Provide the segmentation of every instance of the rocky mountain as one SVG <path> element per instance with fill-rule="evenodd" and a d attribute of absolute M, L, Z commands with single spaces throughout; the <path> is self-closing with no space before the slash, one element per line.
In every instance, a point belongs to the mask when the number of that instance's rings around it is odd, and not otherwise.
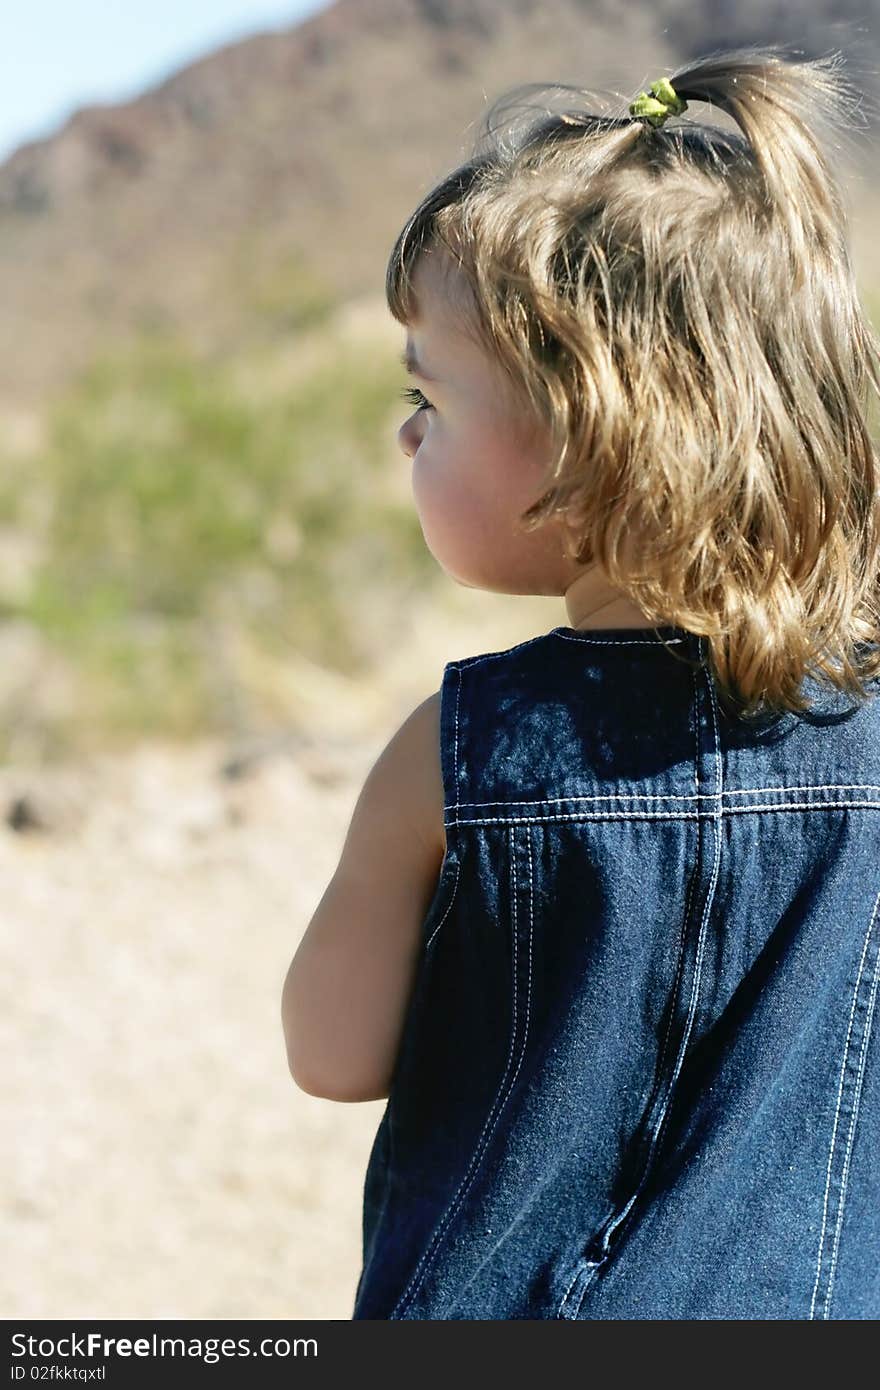
<path fill-rule="evenodd" d="M 621 6 L 613 0 L 337 0 L 328 9 L 287 30 L 257 35 L 212 52 L 129 103 L 81 108 L 54 136 L 22 146 L 0 168 L 0 407 L 38 406 L 107 342 L 150 327 L 177 329 L 200 351 L 213 354 L 256 335 L 289 333 L 333 302 L 382 291 L 385 261 L 398 225 L 425 188 L 469 151 L 471 134 L 488 102 L 514 83 L 563 81 L 631 98 L 646 81 L 713 47 L 766 41 L 798 45 L 810 54 L 841 48 L 850 56 L 871 122 L 880 38 L 880 0 L 665 0 Z M 877 216 L 875 177 L 855 181 L 857 235 Z M 877 257 L 876 239 L 864 232 L 859 254 Z M 867 157 L 876 147 L 876 126 L 861 138 Z"/>

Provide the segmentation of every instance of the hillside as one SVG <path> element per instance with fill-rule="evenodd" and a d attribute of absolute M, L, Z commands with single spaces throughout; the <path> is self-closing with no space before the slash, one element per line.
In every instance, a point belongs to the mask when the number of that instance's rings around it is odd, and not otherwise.
<path fill-rule="evenodd" d="M 129 103 L 80 109 L 54 136 L 21 147 L 0 168 L 0 284 L 4 348 L 0 361 L 0 412 L 35 408 L 88 361 L 97 346 L 136 330 L 180 329 L 199 353 L 220 354 L 244 342 L 295 334 L 340 300 L 381 292 L 386 254 L 401 220 L 423 189 L 464 154 L 487 101 L 517 82 L 565 81 L 631 98 L 643 83 L 686 58 L 726 43 L 796 42 L 811 53 L 844 48 L 874 110 L 870 74 L 880 51 L 880 0 L 839 3 L 637 3 L 624 7 L 602 0 L 339 0 L 327 10 L 288 30 L 261 34 L 211 53 Z M 873 182 L 859 176 L 854 185 L 856 250 L 866 278 L 877 270 L 875 239 L 866 233 L 878 210 Z"/>

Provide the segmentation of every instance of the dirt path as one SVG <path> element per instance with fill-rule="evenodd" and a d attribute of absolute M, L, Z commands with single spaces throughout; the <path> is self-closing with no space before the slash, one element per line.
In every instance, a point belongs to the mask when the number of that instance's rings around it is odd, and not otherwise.
<path fill-rule="evenodd" d="M 221 785 L 218 749 L 207 746 L 187 752 L 146 748 L 128 760 L 102 762 L 92 770 L 93 804 L 77 831 L 5 833 L 0 839 L 2 882 L 2 1039 L 7 1068 L 4 1210 L 6 1258 L 0 1295 L 5 1317 L 347 1318 L 350 1314 L 359 1263 L 361 1179 L 383 1104 L 339 1105 L 309 1096 L 296 1089 L 287 1071 L 280 1017 L 280 992 L 289 959 L 334 867 L 358 780 L 355 770 L 332 787 L 318 787 L 289 759 L 272 759 L 244 782 Z"/>

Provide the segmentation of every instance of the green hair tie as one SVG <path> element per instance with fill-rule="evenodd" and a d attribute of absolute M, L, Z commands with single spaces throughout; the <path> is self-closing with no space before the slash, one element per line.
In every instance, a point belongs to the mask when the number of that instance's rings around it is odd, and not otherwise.
<path fill-rule="evenodd" d="M 687 101 L 677 96 L 668 78 L 660 78 L 650 84 L 650 94 L 642 90 L 628 108 L 631 115 L 645 118 L 656 128 L 661 126 L 671 113 L 678 115 L 687 110 Z"/>

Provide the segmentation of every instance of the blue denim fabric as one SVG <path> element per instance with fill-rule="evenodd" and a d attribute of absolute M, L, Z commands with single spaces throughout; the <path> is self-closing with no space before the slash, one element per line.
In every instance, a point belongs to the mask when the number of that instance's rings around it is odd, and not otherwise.
<path fill-rule="evenodd" d="M 352 1316 L 357 1319 L 874 1319 L 880 1317 L 880 1059 L 875 1015 L 880 941 L 880 699 L 861 705 L 808 679 L 809 715 L 779 715 L 756 726 L 728 717 L 720 706 L 701 638 L 677 628 L 586 632 L 560 627 L 529 642 L 444 667 L 440 736 L 448 849 L 423 928 L 423 946 L 387 1104 L 375 1138 L 364 1183 L 363 1264 Z"/>

